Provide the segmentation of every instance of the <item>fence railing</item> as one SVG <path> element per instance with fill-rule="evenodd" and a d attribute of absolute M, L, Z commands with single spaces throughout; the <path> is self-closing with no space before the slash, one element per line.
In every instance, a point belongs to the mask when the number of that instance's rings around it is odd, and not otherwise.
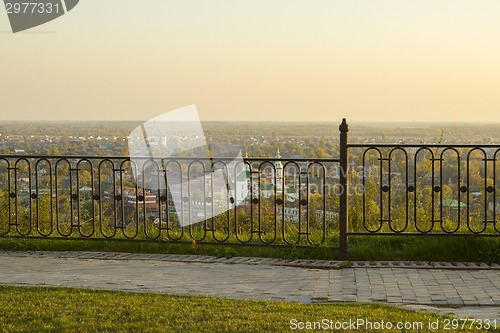
<path fill-rule="evenodd" d="M 443 236 L 500 236 L 500 174 L 499 145 L 395 144 L 358 144 L 348 142 L 349 127 L 344 119 L 340 126 L 339 159 L 246 158 L 234 164 L 227 158 L 168 157 L 163 158 L 66 156 L 0 156 L 0 236 L 84 239 L 100 239 L 219 243 L 283 246 L 324 246 L 338 248 L 341 257 L 347 257 L 348 238 L 354 236 L 426 235 Z"/>
<path fill-rule="evenodd" d="M 307 246 L 316 245 L 334 246 L 338 241 L 338 186 L 339 161 L 335 159 L 277 159 L 249 158 L 231 166 L 228 158 L 198 158 L 186 157 L 145 159 L 122 157 L 57 156 L 0 156 L 0 235 L 54 238 L 115 239 L 246 244 Z"/>
<path fill-rule="evenodd" d="M 349 164 L 343 164 L 347 169 L 349 188 L 360 188 L 349 195 L 351 215 L 345 237 L 365 235 L 389 236 L 393 235 L 408 236 L 500 236 L 500 225 L 498 221 L 500 210 L 500 173 L 496 172 L 500 164 L 499 156 L 500 145 L 438 144 L 346 144 L 346 150 L 349 154 Z M 347 255 L 347 247 L 342 247 L 341 253 Z"/>
<path fill-rule="evenodd" d="M 500 203 L 497 199 L 498 185 L 497 174 L 497 155 L 500 150 L 500 146 L 460 146 L 432 145 L 383 145 L 350 145 L 351 148 L 361 148 L 362 154 L 360 172 L 352 171 L 354 177 L 358 176 L 365 190 L 363 194 L 363 230 L 372 233 L 384 231 L 384 223 L 387 223 L 387 231 L 396 233 L 411 232 L 425 234 L 435 232 L 450 234 L 462 231 L 477 234 L 500 232 L 500 226 L 495 219 Z M 376 201 L 377 215 L 368 216 L 369 200 Z"/>

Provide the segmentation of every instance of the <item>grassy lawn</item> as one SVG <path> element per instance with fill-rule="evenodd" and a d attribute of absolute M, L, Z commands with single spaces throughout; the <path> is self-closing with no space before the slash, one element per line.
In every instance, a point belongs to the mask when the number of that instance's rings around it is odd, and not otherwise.
<path fill-rule="evenodd" d="M 238 256 L 257 257 L 265 257 L 295 259 L 299 258 L 322 259 L 334 259 L 338 252 L 332 248 L 324 247 L 297 248 L 295 247 L 277 247 L 230 245 L 219 244 L 215 245 L 194 243 L 154 242 L 128 241 L 104 240 L 74 240 L 22 238 L 12 237 L 0 237 L 0 250 L 17 251 L 91 251 L 141 253 L 206 255 L 221 257 L 234 257 Z"/>
<path fill-rule="evenodd" d="M 500 238 L 488 237 L 462 237 L 404 236 L 394 236 L 386 237 L 380 236 L 370 237 L 363 236 L 359 237 L 352 237 L 349 241 L 349 258 L 352 260 L 385 260 L 434 261 L 459 262 L 473 262 L 500 263 Z"/>
<path fill-rule="evenodd" d="M 424 331 L 438 332 L 443 330 L 428 330 L 429 322 L 438 322 L 442 328 L 447 317 L 426 313 L 412 312 L 381 305 L 368 304 L 364 305 L 348 304 L 322 304 L 302 305 L 295 303 L 255 301 L 238 301 L 223 299 L 196 297 L 177 297 L 153 294 L 146 294 L 83 290 L 59 288 L 11 287 L 0 286 L 0 332 L 7 332 L 286 332 L 299 331 L 299 322 L 329 320 L 343 322 L 355 321 L 361 319 L 371 323 L 390 322 L 395 326 L 398 322 L 407 323 L 422 323 Z M 373 331 L 361 323 L 358 329 L 344 331 L 368 332 Z M 417 332 L 417 329 L 410 329 L 406 332 Z M 392 330 L 378 330 L 399 332 L 396 328 Z M 319 330 L 301 330 L 310 332 Z"/>
<path fill-rule="evenodd" d="M 323 259 L 336 260 L 338 251 L 329 247 L 312 247 L 308 248 L 286 247 L 272 247 L 233 245 L 214 245 L 190 243 L 152 242 L 100 240 L 67 240 L 0 237 L 0 250 L 23 251 L 98 251 L 144 253 L 166 253 L 208 255 L 222 257 L 246 256 L 251 257 L 267 257 L 291 259 Z M 472 237 L 453 237 L 394 236 L 390 237 L 372 236 L 359 236 L 349 238 L 349 260 L 397 260 L 420 261 L 455 261 L 500 263 L 500 238 Z"/>

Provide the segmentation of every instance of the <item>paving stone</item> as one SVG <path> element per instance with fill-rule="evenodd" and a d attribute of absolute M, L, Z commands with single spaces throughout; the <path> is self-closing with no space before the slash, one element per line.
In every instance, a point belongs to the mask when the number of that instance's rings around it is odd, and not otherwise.
<path fill-rule="evenodd" d="M 55 285 L 69 287 L 164 293 L 175 295 L 203 295 L 239 299 L 253 299 L 287 301 L 297 301 L 302 303 L 321 302 L 378 302 L 446 306 L 500 305 L 500 266 L 465 263 L 437 263 L 413 262 L 360 262 L 352 264 L 354 268 L 336 269 L 316 269 L 342 265 L 341 261 L 287 260 L 264 258 L 229 258 L 182 255 L 75 252 L 16 252 L 0 251 L 0 284 L 13 285 Z"/>

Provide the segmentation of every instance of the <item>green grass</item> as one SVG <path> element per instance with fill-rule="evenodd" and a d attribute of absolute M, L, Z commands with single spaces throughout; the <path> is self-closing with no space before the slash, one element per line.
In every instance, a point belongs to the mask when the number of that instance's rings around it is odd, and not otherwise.
<path fill-rule="evenodd" d="M 0 332 L 7 332 L 291 332 L 290 321 L 294 318 L 301 322 L 322 320 L 345 321 L 360 319 L 373 322 L 389 321 L 395 325 L 398 322 L 422 322 L 427 331 L 428 323 L 438 320 L 442 326 L 446 317 L 428 313 L 419 313 L 381 305 L 369 304 L 362 305 L 350 304 L 321 304 L 301 305 L 296 303 L 253 301 L 239 301 L 215 298 L 167 296 L 163 295 L 83 290 L 59 288 L 21 287 L 0 287 Z M 368 332 L 372 330 L 359 329 L 355 332 Z"/>
<path fill-rule="evenodd" d="M 269 257 L 289 259 L 315 259 L 336 260 L 338 251 L 330 247 L 312 247 L 308 248 L 294 247 L 273 247 L 230 245 L 211 245 L 199 243 L 147 242 L 130 241 L 94 240 L 66 240 L 0 237 L 0 249 L 15 251 L 92 251 L 115 252 L 184 254 L 207 255 L 222 257 L 234 257 L 238 256 L 257 257 Z M 500 238 L 472 237 L 401 236 L 358 236 L 349 238 L 349 260 L 391 260 L 422 261 L 475 262 L 500 263 Z"/>
<path fill-rule="evenodd" d="M 275 247 L 232 245 L 212 245 L 194 242 L 190 243 L 156 242 L 99 240 L 75 240 L 22 238 L 12 237 L 0 237 L 0 250 L 19 251 L 91 251 L 114 252 L 144 253 L 177 254 L 209 255 L 220 257 L 234 257 L 238 256 L 257 257 L 267 257 L 293 259 L 301 258 L 320 259 L 331 259 L 335 258 L 337 254 L 337 250 L 327 247 L 312 247 L 308 248 L 298 247 Z"/>
<path fill-rule="evenodd" d="M 350 260 L 382 260 L 399 261 L 403 260 L 410 261 L 436 261 L 459 262 L 473 262 L 500 263 L 500 238 L 476 237 L 447 237 L 419 236 L 359 236 L 349 238 L 349 256 Z"/>

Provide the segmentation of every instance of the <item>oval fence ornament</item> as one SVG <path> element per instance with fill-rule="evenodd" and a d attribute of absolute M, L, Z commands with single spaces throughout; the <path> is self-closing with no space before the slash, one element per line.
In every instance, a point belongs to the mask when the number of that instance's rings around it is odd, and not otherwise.
<path fill-rule="evenodd" d="M 20 0 L 4 0 L 4 4 L 10 23 L 13 33 L 22 31 L 44 24 L 57 18 L 65 14 L 74 8 L 78 4 L 79 0 L 40 0 L 36 1 Z"/>

